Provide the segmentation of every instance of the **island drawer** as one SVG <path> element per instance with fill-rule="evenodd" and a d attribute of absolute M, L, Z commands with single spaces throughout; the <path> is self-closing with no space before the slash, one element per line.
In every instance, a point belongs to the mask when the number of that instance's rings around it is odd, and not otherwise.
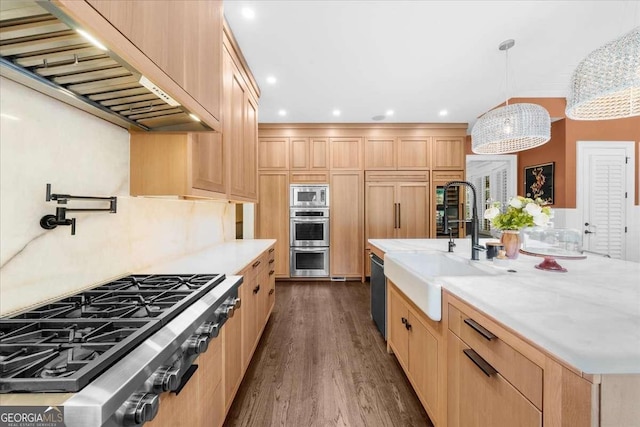
<path fill-rule="evenodd" d="M 540 367 L 502 340 L 498 335 L 503 331 L 494 330 L 486 324 L 483 316 L 467 307 L 464 312 L 450 303 L 448 307 L 448 328 L 504 378 L 518 390 L 539 409 L 542 409 L 543 379 L 543 371 Z"/>

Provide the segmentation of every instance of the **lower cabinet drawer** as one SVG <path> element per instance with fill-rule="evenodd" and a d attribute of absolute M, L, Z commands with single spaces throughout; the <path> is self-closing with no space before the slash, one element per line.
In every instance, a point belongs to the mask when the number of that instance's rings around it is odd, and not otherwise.
<path fill-rule="evenodd" d="M 507 380 L 476 353 L 452 332 L 448 331 L 448 414 L 448 427 L 485 427 L 489 426 L 504 427 L 540 427 L 542 423 L 542 412 L 537 408 Z"/>
<path fill-rule="evenodd" d="M 480 316 L 473 312 L 465 313 L 449 303 L 449 314 L 448 318 L 450 330 L 469 346 L 483 359 L 498 371 L 501 377 L 507 380 L 539 409 L 542 410 L 543 378 L 543 372 L 540 367 L 507 344 L 496 335 L 497 331 L 493 331 L 481 323 Z"/>

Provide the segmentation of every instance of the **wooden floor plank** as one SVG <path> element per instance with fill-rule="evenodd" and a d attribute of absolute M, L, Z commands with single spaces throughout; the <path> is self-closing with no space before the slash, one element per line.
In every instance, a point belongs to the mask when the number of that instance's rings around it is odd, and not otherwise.
<path fill-rule="evenodd" d="M 225 422 L 225 426 L 259 427 L 268 426 L 299 427 L 313 426 L 318 427 L 337 426 L 350 427 L 433 426 L 394 356 L 387 354 L 385 342 L 370 317 L 368 283 L 352 282 L 278 282 L 276 286 L 276 306 Z"/>

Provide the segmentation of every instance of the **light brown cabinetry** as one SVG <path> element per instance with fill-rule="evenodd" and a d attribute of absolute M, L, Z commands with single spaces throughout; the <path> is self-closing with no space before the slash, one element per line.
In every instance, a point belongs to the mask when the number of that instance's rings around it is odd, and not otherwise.
<path fill-rule="evenodd" d="M 223 415 L 228 412 L 260 339 L 272 311 L 275 300 L 275 280 L 273 270 L 277 253 L 276 247 L 271 246 L 243 268 L 239 274 L 243 276 L 243 282 L 238 291 L 241 302 L 240 308 L 225 324 L 222 329 L 223 347 L 223 366 L 224 402 Z M 195 425 L 211 425 L 206 423 Z"/>
<path fill-rule="evenodd" d="M 227 413 L 232 403 L 236 393 L 240 385 L 244 371 L 243 367 L 242 344 L 243 324 L 249 313 L 249 309 L 244 307 L 246 301 L 242 300 L 239 312 L 235 312 L 233 316 L 226 321 L 222 329 L 221 335 L 223 344 L 224 384 L 224 402 L 225 413 Z M 244 282 L 238 290 L 241 300 L 248 286 Z"/>
<path fill-rule="evenodd" d="M 402 238 L 428 238 L 430 231 L 430 188 L 428 180 L 429 175 L 428 171 L 420 172 L 416 171 L 380 172 L 367 171 L 365 175 L 365 247 L 369 248 L 368 239 Z M 365 257 L 365 263 L 369 260 Z"/>
<path fill-rule="evenodd" d="M 158 413 L 154 419 L 145 425 L 149 427 L 175 427 L 173 426 L 187 427 L 199 425 L 200 421 L 199 410 L 204 402 L 200 402 L 200 397 L 197 377 L 199 368 L 180 391 L 179 394 L 172 392 L 163 393 L 160 397 L 159 408 Z"/>
<path fill-rule="evenodd" d="M 359 171 L 348 171 L 336 172 L 332 171 L 330 177 L 331 204 L 330 221 L 330 275 L 334 277 L 362 277 L 363 273 L 363 190 L 363 173 Z"/>
<path fill-rule="evenodd" d="M 511 385 L 503 376 L 485 367 L 486 362 L 453 333 L 449 332 L 448 343 L 449 358 L 448 358 L 450 374 L 449 379 L 449 394 L 448 398 L 449 410 L 448 420 L 451 427 L 483 427 L 488 425 L 497 426 L 512 426 L 533 427 L 542 425 L 542 413 Z"/>
<path fill-rule="evenodd" d="M 440 413 L 444 410 L 444 401 L 441 396 L 444 389 L 445 374 L 441 367 L 445 364 L 441 328 L 440 323 L 431 321 L 412 304 L 404 295 L 400 293 L 392 282 L 388 281 L 387 296 L 388 318 L 388 347 L 393 351 L 404 370 L 419 398 L 433 422 L 436 426 L 445 425 Z"/>
<path fill-rule="evenodd" d="M 431 168 L 434 170 L 465 170 L 465 137 L 433 137 L 431 158 L 432 158 Z"/>
<path fill-rule="evenodd" d="M 224 145 L 228 148 L 230 157 L 229 166 L 229 198 L 246 201 L 257 201 L 257 104 L 245 77 L 234 59 L 234 53 L 225 42 L 223 60 L 223 92 L 224 106 L 223 137 Z"/>
<path fill-rule="evenodd" d="M 88 0 L 88 3 L 156 65 L 203 107 L 219 122 L 221 117 L 221 75 L 223 18 L 221 1 L 181 1 L 173 2 L 158 0 L 137 1 L 129 0 L 114 1 L 102 0 Z M 156 85 L 162 83 L 155 80 Z"/>
<path fill-rule="evenodd" d="M 275 264 L 275 277 L 289 277 L 289 174 L 286 172 L 262 172 L 259 177 L 260 199 L 257 208 L 257 237 L 264 238 L 276 239 L 275 252 L 276 259 Z"/>
<path fill-rule="evenodd" d="M 290 171 L 291 171 L 290 178 L 291 183 L 302 184 L 329 183 L 329 138 L 324 138 L 292 137 L 290 140 L 290 152 L 291 156 Z"/>
<path fill-rule="evenodd" d="M 188 197 L 220 198 L 244 202 L 256 202 L 258 189 L 257 176 L 257 91 L 252 85 L 250 74 L 238 58 L 234 43 L 230 39 L 229 30 L 225 27 L 223 52 L 221 65 L 224 120 L 222 124 L 223 133 L 153 133 L 131 132 L 131 195 L 174 195 Z M 116 17 L 123 13 L 115 4 L 120 2 L 98 2 L 101 8 Z M 124 1 L 121 6 L 126 10 L 131 9 L 136 11 L 148 8 L 145 2 L 134 2 Z M 164 4 L 172 4 L 175 8 L 183 2 L 153 2 L 149 4 L 162 4 L 153 13 L 162 14 L 166 8 Z M 184 14 L 190 15 L 194 12 L 190 7 L 176 13 L 179 18 Z M 191 4 L 213 4 L 218 2 L 184 2 Z M 206 43 L 200 39 L 196 44 Z M 183 65 L 187 63 L 172 61 Z"/>
<path fill-rule="evenodd" d="M 198 407 L 199 423 L 196 425 L 208 425 L 214 427 L 218 427 L 222 426 L 225 416 L 225 406 L 222 376 L 223 370 L 223 358 L 222 354 L 223 348 L 221 336 L 217 336 L 209 345 L 208 349 L 204 354 L 200 355 L 196 361 L 199 368 L 196 372 L 198 384 L 199 396 L 199 403 Z M 186 427 L 192 427 L 192 425 L 185 424 Z"/>
<path fill-rule="evenodd" d="M 224 176 L 225 166 L 223 161 L 224 155 L 224 147 L 219 134 L 210 133 L 171 134 L 134 132 L 130 139 L 130 191 L 132 196 L 145 195 L 175 195 L 187 197 L 224 197 L 226 192 Z"/>
<path fill-rule="evenodd" d="M 387 138 L 365 138 L 364 148 L 365 154 L 365 170 L 424 170 L 429 169 L 431 153 L 430 137 L 391 137 Z"/>
<path fill-rule="evenodd" d="M 258 143 L 258 155 L 259 159 L 258 168 L 260 170 L 289 170 L 289 138 L 273 137 L 271 138 L 259 138 Z"/>
<path fill-rule="evenodd" d="M 292 137 L 290 141 L 291 163 L 290 171 L 325 171 L 329 169 L 329 138 L 294 138 Z"/>
<path fill-rule="evenodd" d="M 273 310 L 275 303 L 275 288 L 276 270 L 275 247 L 268 249 L 268 263 L 267 267 L 268 285 L 266 303 L 265 314 L 267 318 Z"/>
<path fill-rule="evenodd" d="M 363 147 L 362 138 L 358 137 L 344 137 L 342 138 L 330 138 L 329 143 L 329 154 L 330 158 L 329 167 L 331 171 L 340 170 L 363 170 Z"/>
<path fill-rule="evenodd" d="M 542 426 L 542 369 L 507 344 L 469 315 L 450 305 L 448 313 L 449 326 L 448 339 L 448 420 L 450 426 L 466 426 L 497 425 Z M 485 416 L 478 417 L 479 412 Z"/>
<path fill-rule="evenodd" d="M 242 359 L 244 367 L 248 366 L 256 347 L 263 327 L 266 322 L 266 315 L 267 297 L 269 285 L 269 279 L 267 267 L 267 254 L 263 253 L 260 257 L 253 261 L 251 265 L 245 268 L 242 272 L 244 279 L 243 283 L 244 289 L 241 297 L 243 306 L 246 310 L 244 313 L 242 329 Z"/>
<path fill-rule="evenodd" d="M 604 385 L 608 379 L 617 382 L 621 379 L 636 381 L 636 398 L 640 387 L 640 376 L 626 376 L 586 375 L 569 366 L 564 365 L 555 358 L 529 343 L 516 333 L 490 318 L 472 306 L 445 291 L 443 295 L 443 319 L 447 325 L 448 425 L 452 427 L 497 425 L 583 427 L 625 425 L 632 418 L 627 418 L 637 405 L 618 393 L 616 407 L 624 422 L 611 424 L 605 421 L 603 415 L 607 399 Z"/>

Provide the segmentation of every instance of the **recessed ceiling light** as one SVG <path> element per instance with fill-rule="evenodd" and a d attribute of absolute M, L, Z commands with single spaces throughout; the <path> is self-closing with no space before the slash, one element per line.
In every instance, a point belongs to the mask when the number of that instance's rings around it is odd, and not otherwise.
<path fill-rule="evenodd" d="M 189 117 L 193 120 L 197 122 L 198 122 L 202 121 L 194 114 L 192 113 L 189 113 Z"/>
<path fill-rule="evenodd" d="M 387 110 L 385 114 L 387 116 L 392 116 L 394 115 L 394 111 L 392 110 Z"/>
<path fill-rule="evenodd" d="M 255 12 L 252 8 L 246 7 L 245 7 L 241 10 L 242 16 L 246 19 L 251 20 L 255 18 Z"/>
<path fill-rule="evenodd" d="M 445 109 L 441 110 L 439 112 L 440 117 L 441 116 L 446 116 L 448 115 L 448 111 Z"/>
<path fill-rule="evenodd" d="M 286 110 L 282 109 L 281 109 L 278 111 L 278 115 L 281 116 L 286 116 L 287 114 Z"/>
<path fill-rule="evenodd" d="M 76 31 L 83 37 L 92 44 L 96 47 L 104 51 L 107 51 L 108 49 L 94 37 L 83 30 L 81 29 L 77 29 Z"/>
<path fill-rule="evenodd" d="M 271 75 L 270 75 L 266 77 L 266 81 L 268 84 L 272 84 L 272 85 L 276 83 L 277 81 L 276 77 Z"/>
<path fill-rule="evenodd" d="M 334 109 L 332 113 L 335 116 L 339 116 L 341 115 L 341 111 L 337 109 Z"/>

